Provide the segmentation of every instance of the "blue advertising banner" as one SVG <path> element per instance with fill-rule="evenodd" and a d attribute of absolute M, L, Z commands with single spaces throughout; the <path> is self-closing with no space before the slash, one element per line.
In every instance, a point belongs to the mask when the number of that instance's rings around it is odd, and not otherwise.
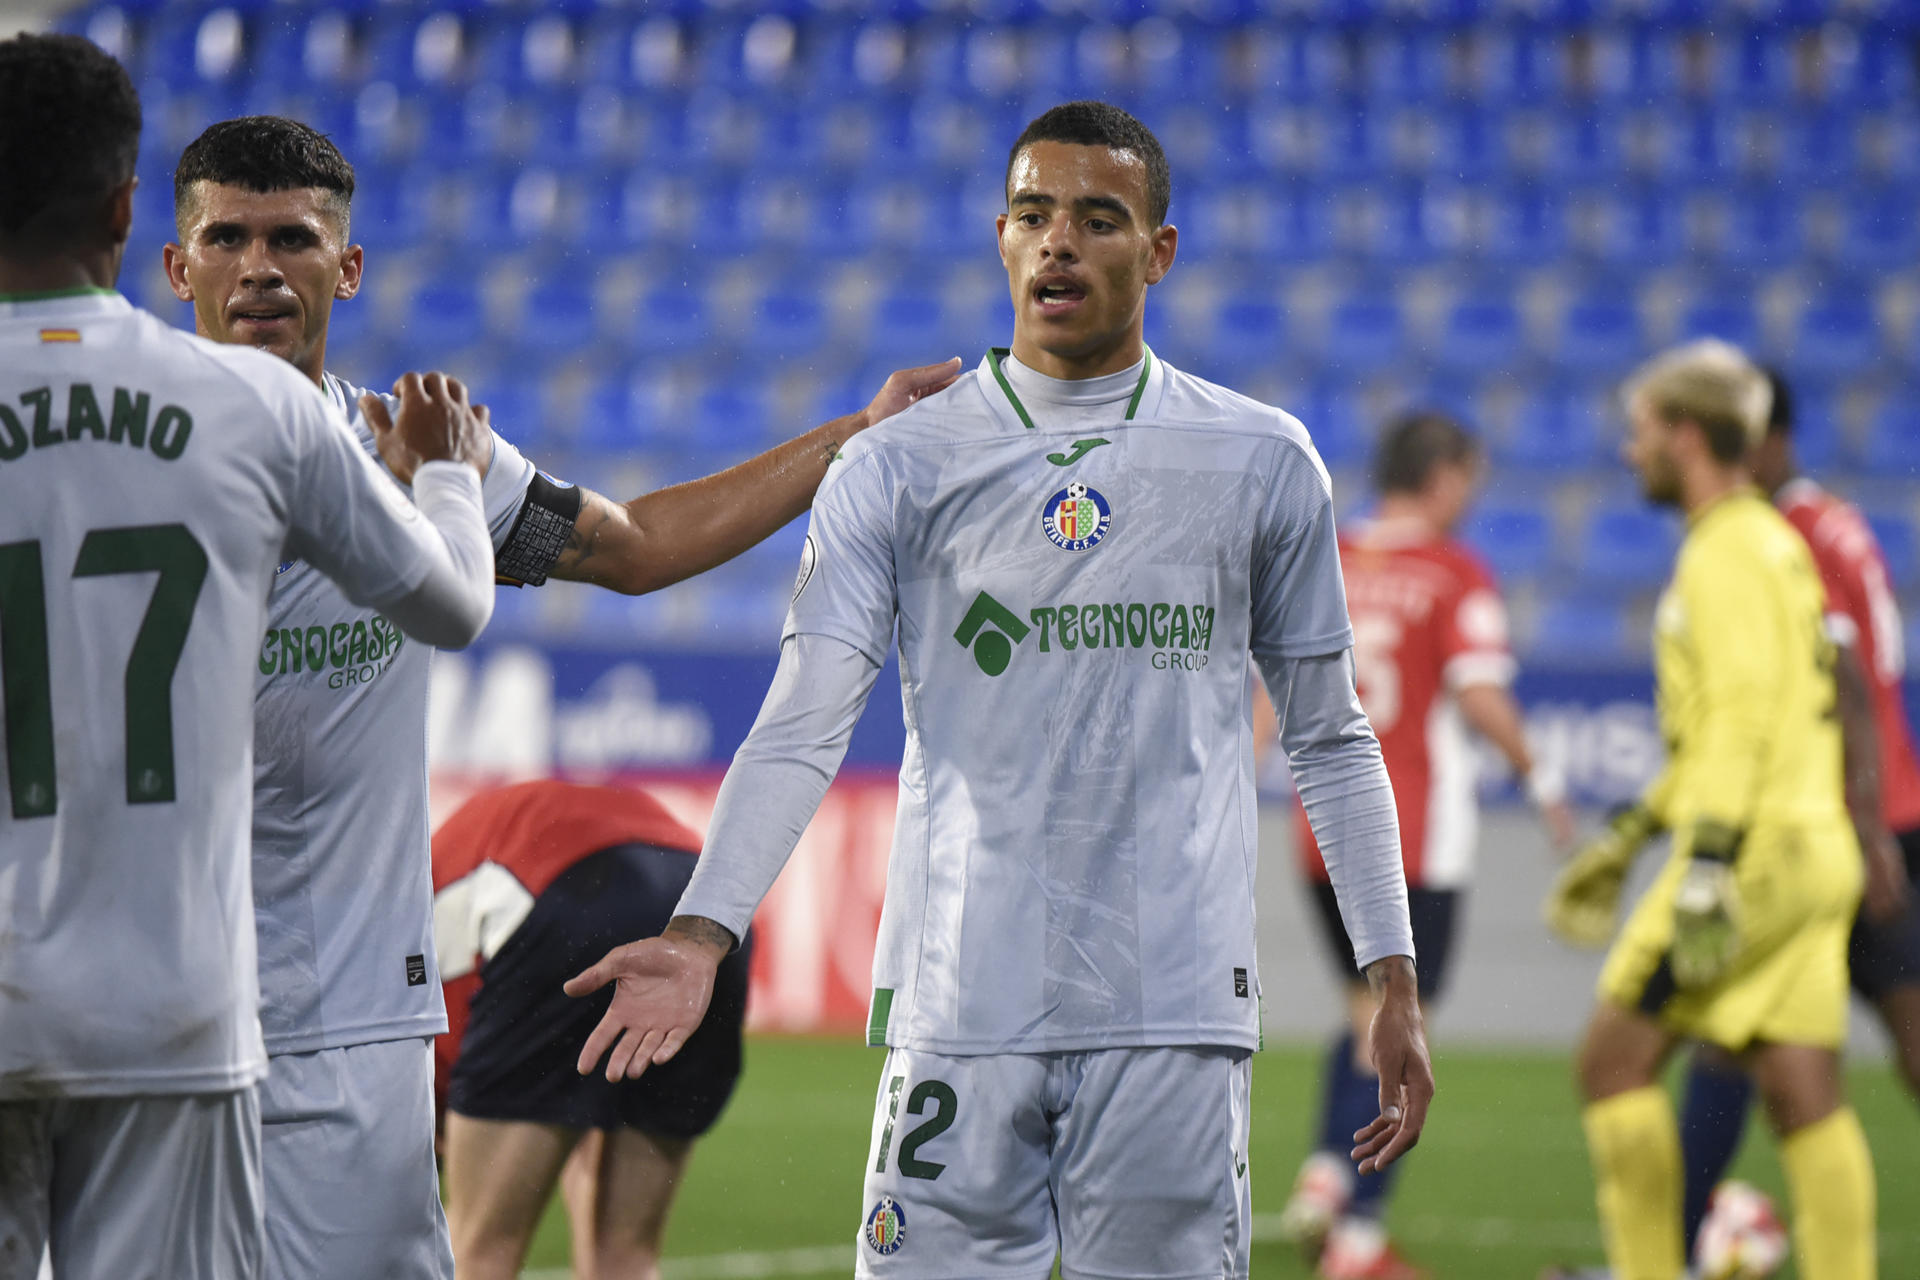
<path fill-rule="evenodd" d="M 775 669 L 775 656 L 666 650 L 639 651 L 484 644 L 463 653 L 442 654 L 435 663 L 434 766 L 504 776 L 556 772 L 587 774 L 633 771 L 705 771 L 724 767 L 751 727 Z M 1531 668 L 1517 685 L 1537 755 L 1564 768 L 1576 801 L 1611 805 L 1634 795 L 1658 770 L 1663 754 L 1652 706 L 1652 679 L 1648 670 Z M 849 766 L 884 770 L 898 765 L 904 743 L 896 661 L 890 660 L 853 735 L 846 758 Z M 1489 800 L 1512 794 L 1502 761 L 1481 743 L 1481 775 Z M 1282 767 L 1274 785 L 1286 786 Z"/>

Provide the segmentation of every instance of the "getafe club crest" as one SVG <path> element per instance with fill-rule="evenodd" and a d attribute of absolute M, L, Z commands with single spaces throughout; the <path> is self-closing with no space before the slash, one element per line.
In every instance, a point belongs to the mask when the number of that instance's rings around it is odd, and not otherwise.
<path fill-rule="evenodd" d="M 1072 552 L 1086 551 L 1097 545 L 1109 532 L 1112 521 L 1111 507 L 1102 494 L 1083 483 L 1075 481 L 1049 498 L 1043 508 L 1041 525 L 1048 539 L 1061 549 Z"/>
<path fill-rule="evenodd" d="M 882 1196 L 869 1214 L 865 1226 L 865 1240 L 880 1255 L 891 1255 L 904 1247 L 906 1231 L 906 1219 L 903 1207 L 890 1196 Z"/>

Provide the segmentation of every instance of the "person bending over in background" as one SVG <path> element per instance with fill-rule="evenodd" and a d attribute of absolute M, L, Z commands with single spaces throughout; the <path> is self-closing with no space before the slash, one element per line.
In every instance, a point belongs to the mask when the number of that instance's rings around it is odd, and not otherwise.
<path fill-rule="evenodd" d="M 750 937 L 720 964 L 708 1017 L 678 1057 L 638 1080 L 609 1081 L 574 1071 L 579 1045 L 605 1011 L 611 995 L 576 1001 L 563 994 L 563 982 L 622 940 L 661 932 L 694 871 L 700 841 L 650 796 L 632 788 L 574 785 L 549 779 L 488 791 L 468 800 L 433 833 L 434 932 L 450 1027 L 436 1042 L 436 1082 L 445 1113 L 444 1163 L 448 1219 L 461 1280 L 512 1280 L 559 1180 L 567 1198 L 577 1274 L 597 1280 L 653 1280 L 668 1214 L 696 1139 L 715 1124 L 740 1075 Z"/>
<path fill-rule="evenodd" d="M 1479 445 L 1464 425 L 1437 413 L 1414 413 L 1387 424 L 1373 462 L 1378 504 L 1371 518 L 1348 525 L 1340 539 L 1358 692 L 1381 748 L 1396 799 L 1422 1003 L 1433 1001 L 1444 981 L 1461 891 L 1472 874 L 1477 831 L 1475 762 L 1463 728 L 1481 733 L 1502 753 L 1542 813 L 1557 846 L 1571 842 L 1572 820 L 1558 771 L 1536 762 L 1528 746 L 1522 715 L 1509 687 L 1514 674 L 1506 612 L 1491 572 L 1453 533 L 1470 507 L 1483 467 Z M 1285 1236 L 1306 1248 L 1324 1280 L 1413 1280 L 1425 1273 L 1402 1260 L 1388 1244 L 1382 1222 L 1394 1169 L 1356 1178 L 1347 1137 L 1376 1113 L 1378 1089 L 1367 1032 L 1377 1005 L 1366 983 L 1346 982 L 1349 1022 L 1328 1053 L 1319 1145 L 1302 1166 L 1280 1224 Z M 1309 823 L 1299 811 L 1299 858 L 1336 970 L 1351 979 L 1354 952 Z"/>

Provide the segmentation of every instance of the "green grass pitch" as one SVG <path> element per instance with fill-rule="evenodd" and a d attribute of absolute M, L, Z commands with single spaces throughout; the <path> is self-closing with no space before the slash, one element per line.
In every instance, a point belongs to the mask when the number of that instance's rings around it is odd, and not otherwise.
<path fill-rule="evenodd" d="M 697 1149 L 669 1229 L 667 1280 L 849 1275 L 860 1205 L 860 1179 L 881 1052 L 840 1040 L 758 1037 L 749 1041 L 746 1074 L 726 1117 Z M 1565 1054 L 1441 1049 L 1435 1062 L 1440 1093 L 1426 1136 L 1405 1167 L 1390 1222 L 1405 1251 L 1445 1280 L 1531 1280 L 1552 1261 L 1600 1261 L 1590 1178 Z M 1256 1235 L 1252 1272 L 1255 1277 L 1294 1280 L 1311 1274 L 1290 1248 L 1273 1239 L 1273 1227 L 1305 1145 L 1317 1093 L 1318 1048 L 1272 1046 L 1254 1058 L 1252 1169 Z M 1881 1276 L 1920 1277 L 1920 1118 L 1887 1069 L 1875 1066 L 1853 1070 L 1849 1085 L 1874 1149 L 1880 1189 Z M 1750 1126 L 1735 1174 L 1784 1197 L 1773 1141 L 1756 1119 Z M 556 1210 L 543 1225 L 527 1264 L 531 1275 L 563 1276 L 568 1254 L 566 1227 Z"/>

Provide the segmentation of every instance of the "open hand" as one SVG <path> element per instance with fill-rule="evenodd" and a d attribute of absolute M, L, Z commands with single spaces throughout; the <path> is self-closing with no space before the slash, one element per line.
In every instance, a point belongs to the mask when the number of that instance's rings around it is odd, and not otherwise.
<path fill-rule="evenodd" d="M 731 935 L 710 921 L 699 921 L 713 932 L 677 928 L 686 917 L 676 917 L 663 935 L 614 948 L 605 958 L 564 984 L 568 996 L 586 996 L 612 982 L 617 985 L 608 1011 L 590 1036 L 576 1065 L 580 1075 L 589 1074 L 611 1047 L 605 1074 L 610 1082 L 641 1076 L 648 1066 L 669 1061 L 699 1026 L 711 1000 L 717 966 L 732 945 Z"/>
<path fill-rule="evenodd" d="M 384 401 L 368 393 L 359 402 L 384 462 L 401 483 L 410 485 L 418 466 L 427 461 L 454 461 L 470 463 L 484 477 L 493 450 L 486 409 L 469 404 L 467 390 L 457 379 L 433 372 L 405 374 L 394 383 L 393 392 L 400 400 L 397 422 L 390 418 Z"/>
<path fill-rule="evenodd" d="M 1350 1153 L 1362 1175 L 1372 1174 L 1388 1167 L 1418 1143 L 1436 1090 L 1411 963 L 1406 957 L 1392 957 L 1376 963 L 1402 970 L 1376 988 L 1384 995 L 1371 1023 L 1370 1040 L 1374 1065 L 1379 1076 L 1380 1116 L 1354 1135 L 1355 1146 Z"/>
<path fill-rule="evenodd" d="M 897 371 L 890 375 L 878 393 L 858 417 L 861 428 L 870 427 L 902 411 L 919 400 L 946 389 L 961 375 L 962 363 L 959 357 L 954 357 L 940 363 Z"/>

